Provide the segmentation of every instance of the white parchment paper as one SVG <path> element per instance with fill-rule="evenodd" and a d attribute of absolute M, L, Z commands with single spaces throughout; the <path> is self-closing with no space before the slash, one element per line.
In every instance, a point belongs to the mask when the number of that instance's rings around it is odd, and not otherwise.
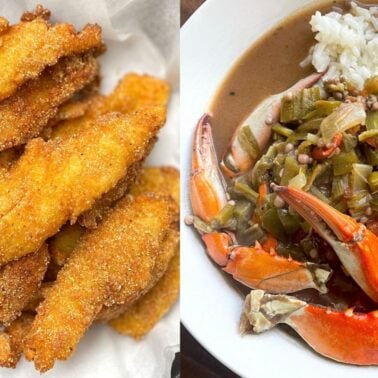
<path fill-rule="evenodd" d="M 159 140 L 147 161 L 148 165 L 172 165 L 179 168 L 179 0 L 20 0 L 14 1 L 0 0 L 0 15 L 7 18 L 13 23 L 18 22 L 20 15 L 26 10 L 31 10 L 39 3 L 52 11 L 53 20 L 73 23 L 77 28 L 81 28 L 87 23 L 96 23 L 101 24 L 108 51 L 100 58 L 102 75 L 102 92 L 109 93 L 122 75 L 131 71 L 151 74 L 169 80 L 172 91 L 167 124 L 160 134 Z M 159 323 L 144 340 L 138 342 L 118 334 L 105 324 L 95 325 L 85 335 L 73 356 L 67 361 L 57 362 L 53 369 L 42 376 L 48 378 L 98 378 L 107 377 L 112 378 L 139 377 L 147 378 L 170 377 L 170 369 L 174 354 L 179 349 L 179 307 L 177 303 L 172 310 Z M 15 370 L 0 368 L 0 378 L 29 378 L 40 377 L 33 365 L 22 358 Z"/>

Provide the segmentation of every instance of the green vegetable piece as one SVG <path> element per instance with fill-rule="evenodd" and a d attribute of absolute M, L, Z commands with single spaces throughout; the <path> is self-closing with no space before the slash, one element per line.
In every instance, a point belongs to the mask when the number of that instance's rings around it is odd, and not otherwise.
<path fill-rule="evenodd" d="M 245 151 L 249 154 L 252 159 L 257 160 L 259 157 L 261 153 L 259 146 L 249 126 L 243 126 L 240 130 L 238 134 L 238 139 L 241 145 Z"/>
<path fill-rule="evenodd" d="M 373 167 L 367 164 L 353 164 L 352 169 L 352 171 L 350 175 L 350 189 L 351 187 L 353 193 L 363 190 L 368 190 L 368 178 L 371 173 L 372 173 Z"/>
<path fill-rule="evenodd" d="M 346 201 L 343 199 L 341 199 L 341 200 L 331 205 L 335 208 L 335 209 L 343 213 L 346 213 L 348 209 L 348 207 Z"/>
<path fill-rule="evenodd" d="M 234 205 L 230 204 L 226 204 L 218 213 L 211 222 L 210 224 L 213 229 L 225 228 L 233 217 Z"/>
<path fill-rule="evenodd" d="M 237 233 L 237 238 L 238 242 L 244 245 L 254 245 L 256 241 L 261 242 L 259 243 L 263 242 L 266 237 L 266 235 L 263 229 L 257 224 L 253 224 L 253 225 L 246 229 L 242 230 Z"/>
<path fill-rule="evenodd" d="M 264 211 L 261 216 L 261 224 L 264 229 L 268 232 L 272 234 L 276 237 L 282 241 L 286 241 L 286 235 L 285 230 L 282 224 L 278 215 L 277 209 L 275 207 L 271 207 Z"/>
<path fill-rule="evenodd" d="M 356 193 L 355 193 L 350 197 L 348 198 L 347 203 L 348 208 L 351 215 L 356 218 L 359 218 L 365 215 L 366 210 L 370 205 L 371 196 L 369 192 L 367 191 L 360 191 Z"/>
<path fill-rule="evenodd" d="M 369 164 L 373 166 L 377 166 L 378 164 L 378 150 L 376 149 L 374 149 L 367 145 L 364 145 L 364 153 L 367 160 Z"/>
<path fill-rule="evenodd" d="M 371 129 L 373 130 L 369 130 L 362 132 L 363 133 L 359 134 L 358 139 L 360 142 L 363 142 L 370 138 L 374 138 L 378 136 L 378 129 Z"/>
<path fill-rule="evenodd" d="M 299 173 L 289 181 L 288 186 L 291 187 L 299 189 L 303 189 L 306 185 L 307 181 L 307 179 L 304 168 L 300 168 Z"/>
<path fill-rule="evenodd" d="M 203 221 L 199 218 L 195 216 L 194 215 L 194 219 L 193 224 L 196 230 L 201 234 L 205 234 L 214 232 L 214 229 L 208 224 Z"/>
<path fill-rule="evenodd" d="M 278 123 L 277 123 L 272 126 L 272 130 L 276 133 L 285 137 L 289 137 L 294 131 Z"/>
<path fill-rule="evenodd" d="M 332 162 L 333 172 L 335 176 L 344 175 L 349 174 L 352 170 L 353 164 L 359 163 L 358 162 L 358 158 L 354 150 L 347 152 L 342 152 L 336 155 L 335 155 L 331 158 Z"/>
<path fill-rule="evenodd" d="M 304 191 L 308 191 L 314 183 L 314 182 L 319 175 L 320 175 L 326 170 L 327 166 L 326 164 L 317 164 L 317 165 L 313 167 L 312 171 L 308 174 L 307 175 L 307 182 L 304 188 L 303 189 Z"/>
<path fill-rule="evenodd" d="M 284 168 L 280 184 L 286 186 L 288 185 L 289 181 L 299 173 L 300 166 L 299 165 L 296 158 L 290 155 L 286 157 L 284 165 Z"/>
<path fill-rule="evenodd" d="M 342 143 L 341 147 L 344 152 L 348 152 L 352 150 L 357 146 L 358 142 L 358 138 L 355 136 L 351 134 L 345 132 L 341 134 L 343 135 L 343 139 L 342 137 Z"/>
<path fill-rule="evenodd" d="M 309 191 L 309 192 L 322 201 L 326 203 L 329 203 L 329 199 L 315 186 L 312 186 Z"/>
<path fill-rule="evenodd" d="M 318 113 L 318 116 L 322 116 L 324 117 L 329 115 L 337 108 L 343 103 L 339 101 L 319 100 L 315 102 L 315 108 Z"/>
<path fill-rule="evenodd" d="M 234 185 L 234 192 L 241 195 L 242 196 L 251 202 L 255 204 L 259 195 L 258 194 L 258 193 L 251 188 L 246 184 L 240 181 L 236 181 Z"/>
<path fill-rule="evenodd" d="M 309 112 L 315 109 L 315 102 L 320 100 L 320 91 L 319 87 L 311 87 L 313 88 L 304 89 L 300 91 L 296 92 L 292 94 L 291 98 L 285 97 L 282 100 L 281 114 L 280 121 L 283 123 L 289 123 L 301 121 Z"/>
<path fill-rule="evenodd" d="M 290 213 L 287 209 L 278 209 L 277 212 L 278 212 L 278 216 L 287 234 L 292 234 L 296 232 L 300 227 L 300 224 L 302 220 L 298 215 L 294 215 Z"/>
<path fill-rule="evenodd" d="M 332 181 L 332 183 L 331 198 L 333 202 L 337 202 L 343 198 L 346 190 L 348 187 L 348 176 L 335 176 Z"/>
<path fill-rule="evenodd" d="M 378 111 L 369 111 L 366 118 L 366 126 L 367 130 L 371 130 L 378 129 Z"/>
<path fill-rule="evenodd" d="M 372 172 L 368 177 L 368 183 L 371 191 L 374 192 L 378 191 L 378 172 Z"/>
<path fill-rule="evenodd" d="M 378 193 L 373 193 L 369 202 L 371 207 L 373 211 L 373 212 L 378 213 Z"/>
<path fill-rule="evenodd" d="M 236 201 L 236 203 L 234 209 L 233 215 L 238 221 L 239 222 L 249 222 L 252 216 L 253 209 L 253 205 L 248 201 L 240 200 L 241 201 Z"/>
<path fill-rule="evenodd" d="M 315 118 L 307 121 L 297 127 L 296 131 L 300 133 L 317 132 L 319 131 L 321 123 L 324 118 Z"/>

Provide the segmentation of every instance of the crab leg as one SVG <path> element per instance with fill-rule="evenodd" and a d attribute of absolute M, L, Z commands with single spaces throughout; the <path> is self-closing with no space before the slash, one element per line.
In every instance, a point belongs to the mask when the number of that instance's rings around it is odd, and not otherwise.
<path fill-rule="evenodd" d="M 236 247 L 232 235 L 222 232 L 205 233 L 202 238 L 206 245 L 209 256 L 228 273 L 233 275 L 235 279 L 252 288 L 263 288 L 272 292 L 289 293 L 313 287 L 323 293 L 327 291 L 325 284 L 329 277 L 331 272 L 329 268 L 309 263 L 304 263 L 278 256 L 273 249 L 265 252 L 259 244 L 254 247 Z M 211 127 L 208 121 L 208 116 L 204 115 L 199 121 L 195 134 L 193 148 L 192 174 L 190 185 L 190 196 L 194 215 L 209 223 L 227 203 L 227 198 L 225 192 L 225 184 L 219 169 L 213 145 Z"/>
<path fill-rule="evenodd" d="M 359 365 L 378 365 L 378 310 L 367 313 L 355 313 L 351 308 L 344 312 L 331 310 L 331 309 L 307 303 L 287 295 L 273 295 L 266 293 L 262 290 L 253 290 L 246 298 L 240 326 L 242 332 L 252 331 L 259 333 L 267 330 L 279 323 L 285 323 L 291 327 L 317 352 L 325 356 L 340 362 Z"/>
<path fill-rule="evenodd" d="M 249 170 L 259 156 L 252 156 L 242 145 L 239 138 L 240 132 L 242 128 L 247 127 L 257 143 L 258 148 L 262 151 L 265 147 L 271 136 L 271 125 L 278 120 L 281 107 L 281 100 L 283 96 L 291 92 L 298 91 L 313 86 L 321 77 L 323 73 L 315 73 L 297 82 L 297 83 L 287 90 L 278 94 L 272 95 L 258 105 L 253 111 L 236 129 L 232 137 L 228 150 L 225 154 L 221 166 L 223 171 L 227 176 L 232 177 L 238 174 Z"/>
<path fill-rule="evenodd" d="M 208 253 L 213 260 L 222 267 L 224 271 L 230 274 L 238 281 L 251 288 L 262 289 L 274 293 L 291 293 L 309 288 L 313 288 L 322 293 L 326 293 L 327 289 L 325 284 L 329 278 L 331 273 L 330 269 L 326 267 L 311 263 L 304 263 L 279 256 L 272 249 L 269 253 L 263 249 L 259 243 L 256 243 L 255 247 L 244 247 L 232 246 L 232 240 L 230 236 L 224 233 L 210 233 L 202 236 L 202 240 L 205 242 Z"/>
<path fill-rule="evenodd" d="M 227 202 L 224 179 L 219 169 L 214 147 L 211 127 L 209 121 L 210 115 L 204 114 L 198 122 L 195 132 L 193 144 L 192 170 L 190 182 L 190 197 L 194 215 L 196 215 L 206 222 L 210 221 L 225 205 Z"/>
<path fill-rule="evenodd" d="M 295 188 L 279 186 L 273 184 L 272 187 L 278 194 L 283 199 L 297 211 L 314 229 L 319 235 L 331 245 L 344 267 L 356 282 L 364 291 L 368 295 L 376 302 L 378 302 L 378 237 L 370 231 L 362 224 L 357 222 L 352 218 L 338 211 L 310 194 Z"/>

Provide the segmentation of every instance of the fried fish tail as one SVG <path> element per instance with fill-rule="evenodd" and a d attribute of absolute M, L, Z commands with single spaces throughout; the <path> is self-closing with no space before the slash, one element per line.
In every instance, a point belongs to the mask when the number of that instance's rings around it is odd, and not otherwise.
<path fill-rule="evenodd" d="M 98 74 L 99 66 L 93 54 L 82 56 L 70 56 L 59 61 L 55 66 L 47 68 L 38 78 L 30 81 L 23 85 L 17 93 L 0 103 L 0 151 L 6 149 L 25 143 L 30 139 L 39 135 L 50 119 L 57 115 L 59 106 L 69 99 L 74 93 L 79 91 L 95 78 Z"/>
<path fill-rule="evenodd" d="M 178 296 L 180 284 L 180 258 L 178 252 L 170 262 L 166 272 L 163 276 L 150 291 L 139 299 L 136 303 L 131 306 L 119 317 L 109 322 L 110 326 L 121 334 L 128 335 L 136 339 L 140 339 L 144 337 L 169 310 L 176 301 Z"/>
<path fill-rule="evenodd" d="M 141 110 L 129 116 L 113 113 L 98 117 L 70 137 L 53 139 L 46 142 L 41 139 L 34 139 L 28 143 L 24 153 L 4 179 L 0 181 L 0 265 L 37 250 L 47 238 L 57 233 L 60 227 L 69 220 L 74 223 L 79 215 L 90 208 L 97 199 L 114 187 L 132 165 L 144 159 L 146 149 L 150 148 L 150 144 L 165 121 L 166 110 L 160 106 Z"/>
<path fill-rule="evenodd" d="M 15 368 L 20 358 L 23 349 L 24 341 L 25 337 L 29 331 L 34 317 L 32 314 L 23 314 L 15 320 L 0 333 L 0 367 Z"/>
<path fill-rule="evenodd" d="M 100 311 L 104 304 L 116 301 L 118 296 L 122 292 L 122 298 L 131 302 L 140 296 L 150 284 L 153 277 L 156 261 L 168 231 L 177 220 L 177 208 L 169 197 L 141 196 L 132 199 L 126 198 L 120 201 L 101 223 L 97 229 L 87 233 L 81 240 L 69 260 L 59 273 L 56 282 L 48 292 L 45 300 L 38 308 L 36 317 L 26 341 L 24 350 L 26 358 L 34 361 L 36 368 L 42 371 L 49 370 L 57 359 L 66 359 L 72 353 L 80 339 Z"/>
<path fill-rule="evenodd" d="M 5 265 L 0 268 L 0 322 L 6 325 L 13 321 L 21 312 L 32 296 L 37 292 L 46 271 L 49 260 L 49 255 L 45 244 L 37 251 Z"/>

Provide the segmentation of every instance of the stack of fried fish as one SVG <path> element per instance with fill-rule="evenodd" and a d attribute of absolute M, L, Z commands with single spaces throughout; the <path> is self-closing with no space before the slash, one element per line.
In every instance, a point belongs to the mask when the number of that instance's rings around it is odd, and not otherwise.
<path fill-rule="evenodd" d="M 68 359 L 87 329 L 96 321 L 107 321 L 115 330 L 138 339 L 144 336 L 169 309 L 176 300 L 179 288 L 179 175 L 177 170 L 167 167 L 141 168 L 156 140 L 158 132 L 165 122 L 169 92 L 167 84 L 161 80 L 145 75 L 127 74 L 109 96 L 99 95 L 99 65 L 96 59 L 105 49 L 99 25 L 87 25 L 78 33 L 71 24 L 49 22 L 50 12 L 39 5 L 34 12 L 25 13 L 18 24 L 10 26 L 6 19 L 0 17 L 0 59 L 2 66 L 0 77 L 0 320 L 2 327 L 0 334 L 0 366 L 15 367 L 22 353 L 42 372 L 52 368 L 54 361 Z"/>

